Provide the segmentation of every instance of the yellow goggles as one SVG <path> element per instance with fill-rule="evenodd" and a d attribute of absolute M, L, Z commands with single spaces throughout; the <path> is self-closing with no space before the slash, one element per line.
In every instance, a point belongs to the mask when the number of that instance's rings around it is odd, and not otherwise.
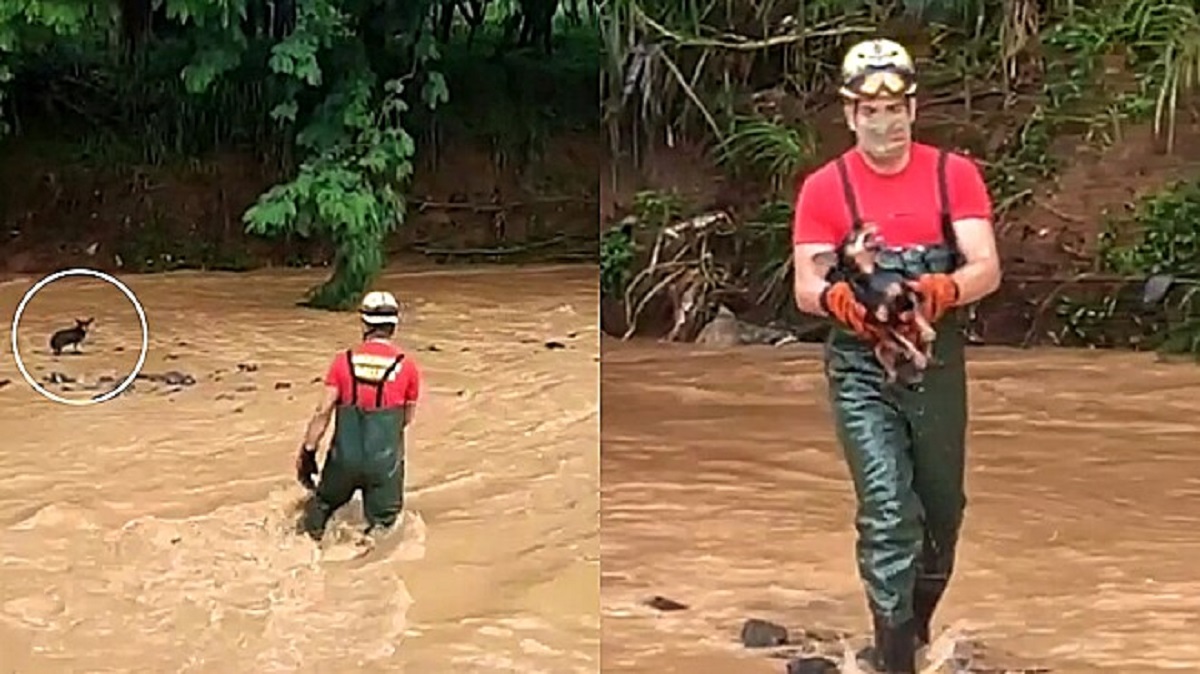
<path fill-rule="evenodd" d="M 895 96 L 910 95 L 916 91 L 916 83 L 914 73 L 901 70 L 887 69 L 885 70 L 870 70 L 847 81 L 843 88 L 843 93 L 855 97 L 876 97 L 884 95 L 891 95 Z"/>

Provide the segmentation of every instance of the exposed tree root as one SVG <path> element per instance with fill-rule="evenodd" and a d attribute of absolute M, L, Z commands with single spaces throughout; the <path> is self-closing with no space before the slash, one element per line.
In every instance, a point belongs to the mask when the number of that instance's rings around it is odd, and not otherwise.
<path fill-rule="evenodd" d="M 636 332 L 641 314 L 654 299 L 664 294 L 672 306 L 674 317 L 673 327 L 665 339 L 669 341 L 689 340 L 713 308 L 714 293 L 733 288 L 730 269 L 716 261 L 712 249 L 712 238 L 731 235 L 736 229 L 731 218 L 725 211 L 701 215 L 663 228 L 658 233 L 648 264 L 633 277 L 625 292 L 626 330 L 622 338 L 627 340 Z"/>

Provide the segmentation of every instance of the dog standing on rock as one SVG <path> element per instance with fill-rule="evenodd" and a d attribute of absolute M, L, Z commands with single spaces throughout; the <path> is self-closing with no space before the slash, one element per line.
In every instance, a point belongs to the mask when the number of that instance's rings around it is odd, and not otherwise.
<path fill-rule="evenodd" d="M 61 355 L 62 351 L 68 346 L 72 346 L 74 352 L 79 353 L 79 345 L 86 337 L 90 328 L 94 321 L 94 316 L 87 319 L 75 319 L 76 327 L 59 330 L 52 335 L 49 343 L 54 355 Z"/>

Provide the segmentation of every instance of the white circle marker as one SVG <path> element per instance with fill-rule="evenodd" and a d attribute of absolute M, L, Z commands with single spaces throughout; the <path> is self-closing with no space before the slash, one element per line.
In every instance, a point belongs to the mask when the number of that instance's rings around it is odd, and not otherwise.
<path fill-rule="evenodd" d="M 144 308 L 131 290 L 115 277 L 96 270 L 85 268 L 74 268 L 56 272 L 42 279 L 26 292 L 15 312 L 12 323 L 12 347 L 17 366 L 25 381 L 35 390 L 47 399 L 71 406 L 85 406 L 105 402 L 121 394 L 134 382 L 145 362 L 148 352 L 148 325 Z M 60 396 L 46 389 L 27 371 L 19 350 L 18 329 L 20 319 L 26 306 L 38 291 L 54 281 L 69 276 L 86 276 L 104 280 L 119 289 L 132 303 L 138 315 L 142 332 L 141 349 L 137 362 L 129 375 L 114 389 L 102 395 L 84 399 L 71 399 Z"/>

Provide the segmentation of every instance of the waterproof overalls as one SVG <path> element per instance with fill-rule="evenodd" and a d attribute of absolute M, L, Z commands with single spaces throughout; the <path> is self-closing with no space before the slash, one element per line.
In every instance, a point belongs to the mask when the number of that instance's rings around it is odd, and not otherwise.
<path fill-rule="evenodd" d="M 927 633 L 929 620 L 951 576 L 965 504 L 964 481 L 967 399 L 964 353 L 965 339 L 953 311 L 935 325 L 938 335 L 934 349 L 935 362 L 918 385 L 885 384 L 885 374 L 869 344 L 839 326 L 832 331 L 825 347 L 825 367 L 837 435 L 853 479 L 857 502 L 857 563 L 876 621 L 895 626 L 916 618 L 919 632 Z M 878 266 L 917 275 L 925 273 L 949 273 L 957 268 L 960 260 L 949 208 L 946 174 L 946 154 L 943 150 L 938 160 L 937 183 L 943 241 L 941 245 L 880 252 Z M 864 225 L 843 158 L 837 162 L 853 227 Z"/>
<path fill-rule="evenodd" d="M 404 355 L 398 355 L 387 369 L 356 367 L 353 350 L 347 350 L 346 355 L 353 383 L 350 401 L 340 400 L 336 408 L 333 438 L 314 496 L 307 506 L 304 519 L 304 528 L 311 537 L 320 538 L 332 513 L 349 502 L 356 490 L 362 489 L 364 514 L 369 530 L 385 529 L 394 525 L 402 509 L 405 468 L 404 445 L 406 407 L 382 408 L 385 382 L 403 365 Z M 368 410 L 359 405 L 358 392 L 360 383 L 374 387 L 376 408 Z"/>

